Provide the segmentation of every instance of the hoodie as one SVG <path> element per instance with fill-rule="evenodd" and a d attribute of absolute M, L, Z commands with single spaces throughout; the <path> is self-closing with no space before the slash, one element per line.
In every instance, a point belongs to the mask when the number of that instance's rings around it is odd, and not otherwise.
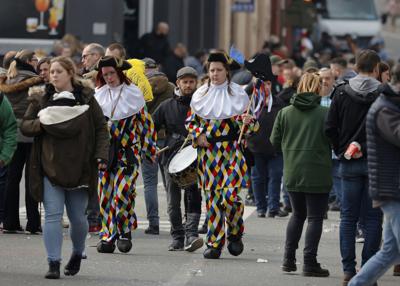
<path fill-rule="evenodd" d="M 325 116 L 328 110 L 326 107 L 320 106 L 320 96 L 313 93 L 302 93 L 294 95 L 291 101 L 292 105 L 286 107 L 280 110 L 275 121 L 270 139 L 272 144 L 276 150 L 282 149 L 284 164 L 284 184 L 289 192 L 326 193 L 330 191 L 332 183 L 331 168 L 331 151 L 328 139 L 323 132 Z"/>
<path fill-rule="evenodd" d="M 349 80 L 349 83 L 338 87 L 334 92 L 332 101 L 325 126 L 325 133 L 330 139 L 335 153 L 340 160 L 345 160 L 343 156 L 348 146 L 354 141 L 358 142 L 361 146 L 361 151 L 363 155 L 360 159 L 366 158 L 367 154 L 366 143 L 365 120 L 368 110 L 379 94 L 379 90 L 381 83 L 374 78 L 361 75 L 357 76 Z"/>

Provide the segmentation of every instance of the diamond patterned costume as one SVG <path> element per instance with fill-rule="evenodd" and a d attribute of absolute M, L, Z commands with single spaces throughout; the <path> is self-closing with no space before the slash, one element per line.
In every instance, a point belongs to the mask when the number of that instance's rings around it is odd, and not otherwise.
<path fill-rule="evenodd" d="M 137 228 L 137 222 L 134 210 L 136 193 L 136 180 L 138 176 L 138 165 L 142 154 L 149 158 L 154 157 L 156 150 L 156 134 L 151 116 L 150 116 L 145 106 L 138 113 L 125 119 L 111 121 L 110 131 L 110 135 L 119 140 L 120 140 L 122 148 L 119 149 L 117 156 L 117 165 L 112 171 L 99 172 L 99 178 L 100 212 L 102 220 L 102 228 L 100 232 L 100 239 L 109 241 L 115 239 L 117 235 L 124 233 L 128 233 L 132 230 Z M 133 150 L 134 157 L 133 162 L 128 162 L 126 148 Z"/>
<path fill-rule="evenodd" d="M 242 124 L 241 116 L 235 116 L 225 119 L 205 119 L 195 114 L 192 109 L 186 121 L 186 127 L 193 138 L 194 143 L 201 134 L 205 134 L 210 145 L 209 147 L 198 147 L 198 178 L 199 187 L 203 189 L 207 196 L 207 211 L 208 223 L 207 246 L 221 249 L 225 244 L 224 215 L 228 226 L 228 235 L 242 235 L 244 228 L 242 219 L 244 207 L 242 201 L 238 195 L 242 187 L 247 187 L 249 179 L 248 170 L 245 159 L 237 140 Z M 253 122 L 245 128 L 245 134 L 249 134 L 258 129 L 258 122 Z M 235 139 L 230 136 L 233 134 L 237 135 Z"/>

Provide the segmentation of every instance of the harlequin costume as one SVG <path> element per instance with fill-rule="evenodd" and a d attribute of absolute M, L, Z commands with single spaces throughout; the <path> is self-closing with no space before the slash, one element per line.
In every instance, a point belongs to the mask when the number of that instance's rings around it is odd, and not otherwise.
<path fill-rule="evenodd" d="M 194 143 L 201 134 L 205 134 L 208 142 L 210 143 L 209 147 L 196 146 L 198 151 L 198 179 L 199 186 L 206 194 L 206 199 L 208 223 L 208 230 L 206 236 L 207 249 L 204 254 L 204 258 L 218 258 L 225 243 L 225 219 L 227 224 L 228 249 L 231 254 L 238 255 L 243 251 L 243 245 L 241 238 L 244 230 L 243 217 L 244 205 L 238 195 L 242 187 L 247 187 L 248 181 L 248 170 L 245 159 L 238 142 L 239 133 L 243 124 L 241 115 L 245 113 L 249 103 L 248 95 L 239 85 L 226 81 L 220 85 L 206 84 L 202 86 L 194 93 L 191 103 L 191 110 L 186 121 L 186 127 L 193 138 Z M 208 61 L 219 61 L 223 63 L 229 63 L 229 58 L 223 54 L 211 54 Z M 254 121 L 244 128 L 245 134 L 249 134 L 258 128 L 258 123 Z"/>
<path fill-rule="evenodd" d="M 101 240 L 97 248 L 99 252 L 112 252 L 115 248 L 114 242 L 118 239 L 117 244 L 120 251 L 127 252 L 131 249 L 131 230 L 137 229 L 137 219 L 134 211 L 136 192 L 136 180 L 138 176 L 138 170 L 140 159 L 143 155 L 149 159 L 155 156 L 156 148 L 156 134 L 151 116 L 147 112 L 143 95 L 136 85 L 123 83 L 115 88 L 106 84 L 96 90 L 95 96 L 108 122 L 111 140 L 110 157 L 107 170 L 99 173 L 99 181 L 100 213 L 102 221 L 102 228 L 99 234 Z M 100 60 L 99 69 L 103 67 Z M 111 66 L 106 62 L 103 66 Z"/>

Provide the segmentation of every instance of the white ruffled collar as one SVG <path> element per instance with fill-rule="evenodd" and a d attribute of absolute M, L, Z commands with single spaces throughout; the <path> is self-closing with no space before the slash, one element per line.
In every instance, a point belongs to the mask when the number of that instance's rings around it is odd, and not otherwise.
<path fill-rule="evenodd" d="M 139 88 L 133 84 L 128 85 L 124 83 L 116 87 L 112 87 L 105 85 L 95 90 L 95 97 L 97 101 L 102 109 L 105 116 L 112 120 L 119 120 L 127 118 L 139 112 L 145 105 L 143 94 Z M 113 108 L 115 113 L 111 116 Z M 121 93 L 121 96 L 118 95 Z"/>
<path fill-rule="evenodd" d="M 209 87 L 206 83 L 198 89 L 193 95 L 190 106 L 195 114 L 205 119 L 226 119 L 234 116 L 243 114 L 246 110 L 249 104 L 249 98 L 247 94 L 241 86 L 231 82 L 230 85 L 231 94 L 228 93 L 228 82 L 226 81 L 220 85 L 211 84 Z"/>

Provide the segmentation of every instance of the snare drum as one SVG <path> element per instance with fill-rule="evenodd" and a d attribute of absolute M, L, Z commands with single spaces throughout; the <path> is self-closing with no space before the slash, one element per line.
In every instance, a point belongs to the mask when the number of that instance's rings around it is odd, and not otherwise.
<path fill-rule="evenodd" d="M 181 150 L 177 150 L 173 152 L 169 159 L 167 164 L 168 168 L 168 172 L 175 183 L 181 188 L 185 188 L 197 183 L 197 150 L 190 145 L 188 145 Z"/>

